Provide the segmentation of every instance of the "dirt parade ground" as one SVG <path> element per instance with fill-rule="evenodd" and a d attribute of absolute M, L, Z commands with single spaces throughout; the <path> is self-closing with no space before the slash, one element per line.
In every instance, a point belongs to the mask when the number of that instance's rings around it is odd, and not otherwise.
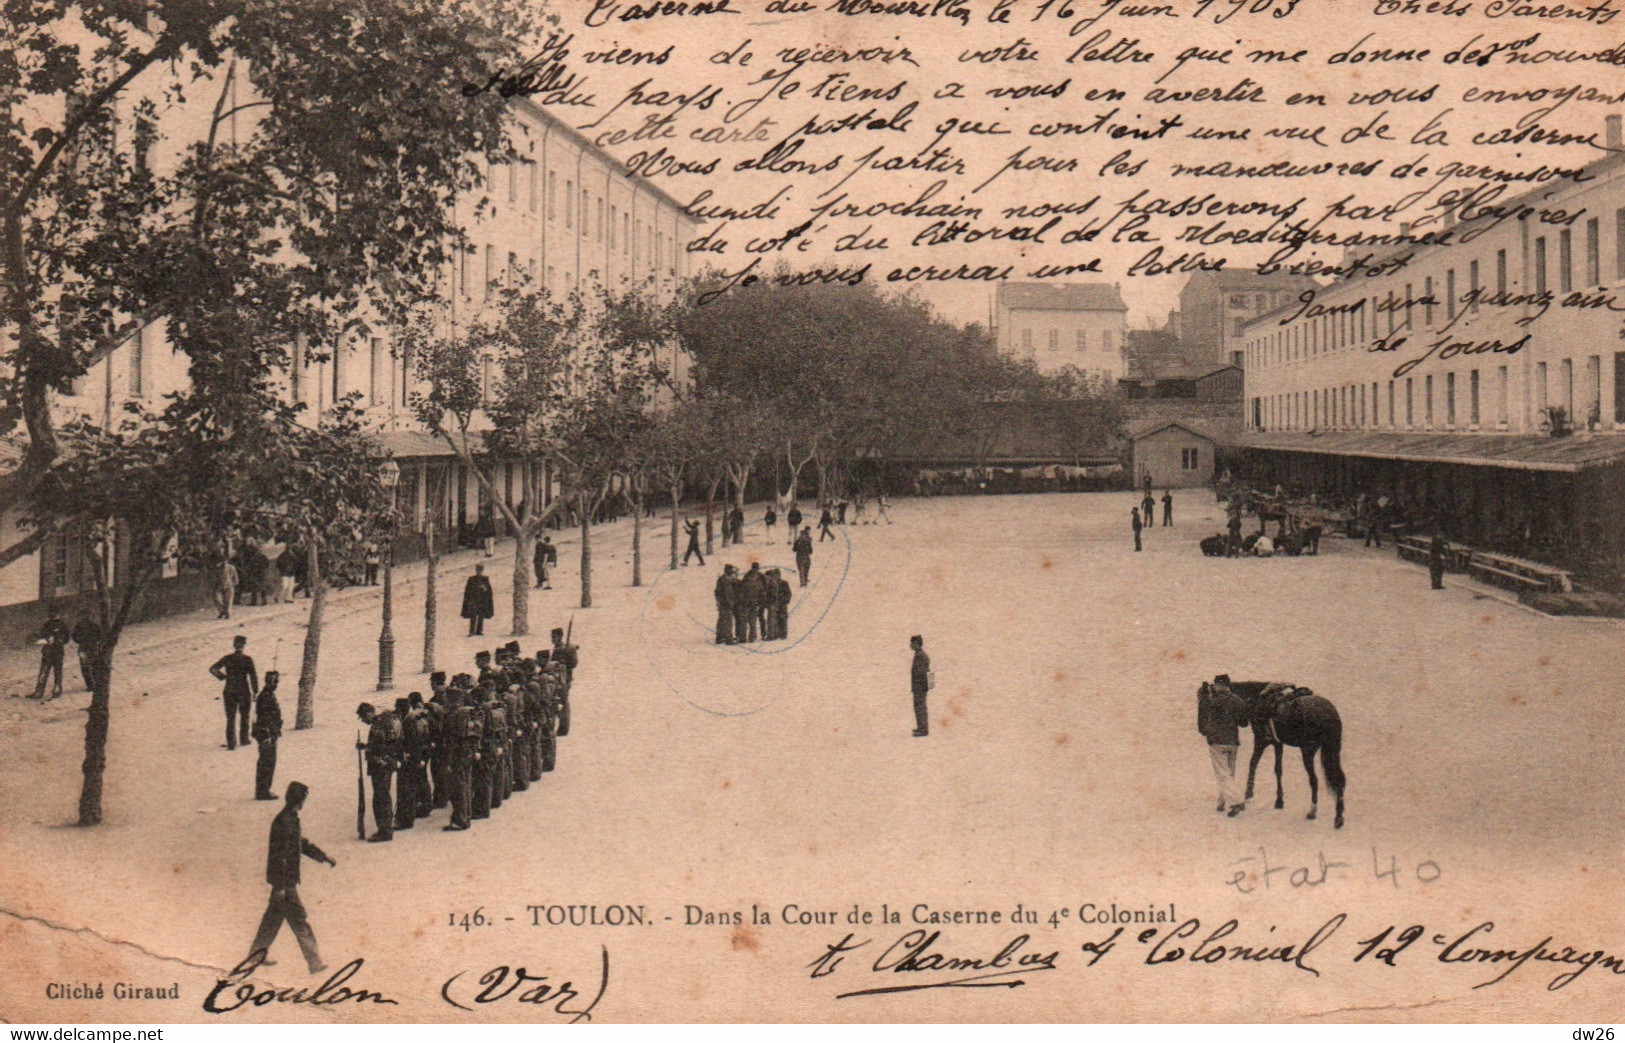
<path fill-rule="evenodd" d="M 1454 949 L 1625 951 L 1620 862 L 1625 759 L 1619 622 L 1545 618 L 1459 576 L 1432 592 L 1424 568 L 1330 537 L 1317 558 L 1205 559 L 1196 541 L 1223 528 L 1222 508 L 1207 491 L 1175 491 L 1175 526 L 1150 528 L 1134 553 L 1128 493 L 898 500 L 889 523 L 841 526 L 815 549 L 810 587 L 795 587 L 787 640 L 725 647 L 712 642 L 712 586 L 723 563 L 796 569 L 782 524 L 769 544 L 755 504 L 744 543 L 669 572 L 664 518 L 645 528 L 644 587 L 630 588 L 630 522 L 594 530 L 594 608 L 580 610 L 575 537 L 566 534 L 552 590 L 532 591 L 527 655 L 571 619 L 581 659 L 557 769 L 467 832 L 442 832 L 445 811 L 379 845 L 356 840 L 356 703 L 375 700 L 378 588 L 337 595 L 324 640 L 314 729 L 291 729 L 305 605 L 243 610 L 228 624 L 205 612 L 132 627 L 117 657 L 104 826 L 74 829 L 86 696 L 70 657 L 70 693 L 58 702 L 0 699 L 0 943 L 14 972 L 0 978 L 0 1010 L 7 1019 L 73 1021 L 97 1004 L 41 996 L 40 980 L 178 987 L 179 1000 L 128 1000 L 129 1020 L 561 1020 L 592 1002 L 595 1021 L 631 1020 L 680 1009 L 692 1020 L 1018 1020 L 1038 1001 L 1049 1019 L 1156 1020 L 1166 990 L 1200 995 L 1214 1021 L 1523 1018 L 1584 1023 L 1618 1016 L 1619 974 L 1601 964 L 1553 989 L 1576 965 L 1536 959 L 1510 964 L 1442 959 L 1447 946 L 1486 922 L 1495 926 Z M 266 836 L 278 804 L 253 801 L 254 752 L 221 750 L 220 686 L 206 671 L 241 633 L 262 672 L 278 659 L 287 721 L 274 788 L 306 782 L 303 834 L 337 860 L 335 869 L 304 859 L 300 891 L 329 968 L 364 960 L 346 987 L 376 990 L 392 1004 L 239 1005 L 214 986 L 244 956 L 266 902 Z M 1196 686 L 1218 675 L 1304 684 L 1334 702 L 1343 720 L 1348 824 L 1335 830 L 1325 787 L 1315 822 L 1298 751 L 1286 750 L 1283 811 L 1266 756 L 1256 796 L 1236 818 L 1214 814 L 1214 778 L 1196 722 Z M 836 996 L 898 983 L 871 967 L 890 941 L 917 927 L 943 932 L 936 951 L 987 957 L 1024 932 L 1024 952 L 1061 954 L 1021 987 Z M 439 666 L 455 673 L 509 638 L 511 543 L 491 559 L 466 551 L 447 561 L 440 583 Z M 397 696 L 421 689 L 423 564 L 396 574 Z M 474 1003 L 475 980 L 499 963 L 573 981 L 578 1000 Z M 1232 918 L 1238 925 L 1216 944 L 1299 947 L 1299 960 L 1199 962 L 1188 951 Z M 486 562 L 498 611 L 484 638 L 468 638 L 458 612 L 465 577 Z M 909 637 L 921 634 L 935 674 L 928 738 L 912 737 Z M 266 988 L 315 986 L 286 930 L 256 980 Z M 1178 959 L 1137 935 L 1197 919 Z M 6 693 L 32 686 L 33 658 L 4 659 Z M 1120 914 L 1145 912 L 1106 949 Z M 818 963 L 846 939 L 869 947 Z"/>

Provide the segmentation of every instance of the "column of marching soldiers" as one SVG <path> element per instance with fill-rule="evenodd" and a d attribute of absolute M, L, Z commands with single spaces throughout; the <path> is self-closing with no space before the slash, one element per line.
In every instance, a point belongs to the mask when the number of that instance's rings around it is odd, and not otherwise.
<path fill-rule="evenodd" d="M 447 683 L 444 671 L 431 674 L 431 696 L 426 703 L 418 691 L 395 701 L 395 710 L 379 710 L 364 702 L 356 712 L 369 729 L 366 740 L 356 743 L 371 783 L 371 801 L 376 830 L 367 840 L 382 843 L 438 809 L 451 808 L 447 831 L 465 830 L 556 768 L 558 739 L 570 733 L 570 691 L 580 655 L 560 628 L 552 632 L 553 645 L 526 659 L 516 642 L 475 655 L 476 674 L 458 673 Z M 358 833 L 365 834 L 364 809 L 358 806 Z"/>

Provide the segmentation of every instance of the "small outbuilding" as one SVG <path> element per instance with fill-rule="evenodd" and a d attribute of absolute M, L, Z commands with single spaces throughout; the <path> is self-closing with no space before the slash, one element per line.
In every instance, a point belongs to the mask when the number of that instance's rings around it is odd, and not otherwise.
<path fill-rule="evenodd" d="M 1150 422 L 1128 431 L 1133 488 L 1141 488 L 1148 473 L 1156 489 L 1207 486 L 1213 480 L 1218 443 L 1194 421 L 1164 420 Z"/>

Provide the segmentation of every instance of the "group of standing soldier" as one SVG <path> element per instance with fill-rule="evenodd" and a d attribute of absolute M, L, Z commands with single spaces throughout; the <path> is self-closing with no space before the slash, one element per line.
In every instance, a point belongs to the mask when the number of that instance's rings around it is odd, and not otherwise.
<path fill-rule="evenodd" d="M 432 695 L 426 703 L 418 692 L 396 701 L 394 710 L 380 710 L 364 702 L 356 711 L 369 728 L 366 740 L 359 743 L 370 780 L 375 831 L 369 840 L 382 843 L 438 809 L 451 808 L 447 831 L 465 830 L 556 767 L 557 738 L 568 735 L 570 724 L 570 692 L 578 657 L 578 647 L 566 642 L 564 629 L 553 629 L 551 648 L 538 651 L 532 659 L 523 657 L 516 642 L 475 657 L 476 674 L 458 673 L 447 684 L 444 671 L 431 675 Z"/>
<path fill-rule="evenodd" d="M 715 586 L 715 598 L 717 610 L 716 644 L 733 644 L 784 639 L 787 635 L 789 608 L 792 597 L 791 586 L 776 567 L 763 571 L 758 563 L 753 563 L 742 576 L 733 564 L 726 565 Z"/>

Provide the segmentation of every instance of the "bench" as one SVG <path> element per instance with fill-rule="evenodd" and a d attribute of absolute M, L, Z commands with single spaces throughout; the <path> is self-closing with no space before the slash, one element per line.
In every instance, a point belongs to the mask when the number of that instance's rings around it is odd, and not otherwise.
<path fill-rule="evenodd" d="M 1565 570 L 1505 556 L 1475 551 L 1469 563 L 1469 570 L 1475 574 L 1483 573 L 1509 580 L 1520 588 L 1560 592 L 1572 590 L 1572 581 Z"/>

